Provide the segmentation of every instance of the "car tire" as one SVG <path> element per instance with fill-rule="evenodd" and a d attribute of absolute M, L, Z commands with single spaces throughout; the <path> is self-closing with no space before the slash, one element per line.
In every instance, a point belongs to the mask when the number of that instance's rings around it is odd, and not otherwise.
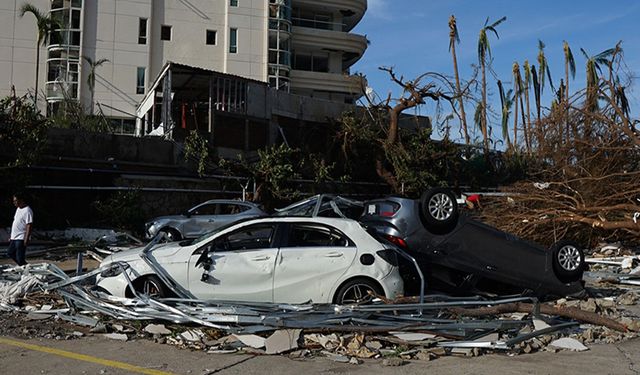
<path fill-rule="evenodd" d="M 153 275 L 148 275 L 143 277 L 136 280 L 133 284 L 134 289 L 137 293 L 146 295 L 153 298 L 164 298 L 169 297 L 170 293 L 168 289 L 162 281 L 157 276 Z"/>
<path fill-rule="evenodd" d="M 423 193 L 420 200 L 420 206 L 422 214 L 426 224 L 431 228 L 440 229 L 453 227 L 458 220 L 459 214 L 457 201 L 452 191 L 445 188 L 432 188 Z"/>
<path fill-rule="evenodd" d="M 356 278 L 348 281 L 340 286 L 333 299 L 333 303 L 341 305 L 361 305 L 371 303 L 374 298 L 371 294 L 367 293 L 370 291 L 377 295 L 385 295 L 381 287 L 374 281 L 364 278 Z"/>
<path fill-rule="evenodd" d="M 579 280 L 582 276 L 585 266 L 585 259 L 583 249 L 573 241 L 563 240 L 554 244 L 551 249 L 553 256 L 553 267 L 557 277 L 564 282 L 570 282 Z"/>
<path fill-rule="evenodd" d="M 166 243 L 167 242 L 172 242 L 181 240 L 182 238 L 181 233 L 176 230 L 172 228 L 164 228 L 160 230 L 160 233 L 164 234 Z"/>

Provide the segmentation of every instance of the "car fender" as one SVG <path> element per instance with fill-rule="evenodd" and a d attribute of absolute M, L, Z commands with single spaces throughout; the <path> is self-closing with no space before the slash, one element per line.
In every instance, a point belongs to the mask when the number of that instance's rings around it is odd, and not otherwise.
<path fill-rule="evenodd" d="M 333 300 L 336 292 L 343 284 L 349 280 L 356 278 L 365 278 L 373 280 L 381 286 L 385 293 L 385 295 L 391 295 L 387 293 L 393 294 L 390 287 L 385 284 L 384 279 L 392 274 L 394 269 L 392 266 L 390 270 L 386 268 L 378 266 L 365 266 L 360 261 L 360 257 L 364 254 L 372 254 L 375 258 L 375 254 L 371 252 L 366 251 L 364 252 L 358 252 L 354 258 L 350 266 L 333 285 L 329 294 L 330 300 Z M 376 258 L 377 263 L 381 261 Z"/>
<path fill-rule="evenodd" d="M 103 277 L 99 274 L 96 280 L 96 285 L 103 288 L 113 296 L 126 297 L 126 291 L 129 286 L 129 282 L 124 274 L 125 272 L 132 283 L 141 277 L 148 275 L 155 275 L 155 273 L 147 263 L 140 259 L 140 261 L 136 261 L 126 262 L 129 266 L 124 272 L 112 277 Z"/>

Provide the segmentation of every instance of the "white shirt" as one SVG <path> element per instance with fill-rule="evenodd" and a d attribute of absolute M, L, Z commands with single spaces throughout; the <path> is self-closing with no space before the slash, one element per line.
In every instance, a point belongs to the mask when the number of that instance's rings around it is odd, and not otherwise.
<path fill-rule="evenodd" d="M 27 224 L 32 224 L 33 220 L 33 210 L 28 206 L 22 208 L 18 208 L 17 207 L 12 226 L 10 240 L 24 240 L 27 228 Z"/>

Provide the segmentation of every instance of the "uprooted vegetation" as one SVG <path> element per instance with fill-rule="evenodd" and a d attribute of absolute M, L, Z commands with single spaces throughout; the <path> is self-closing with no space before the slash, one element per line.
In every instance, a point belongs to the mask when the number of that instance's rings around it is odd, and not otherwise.
<path fill-rule="evenodd" d="M 531 163 L 530 178 L 503 189 L 508 194 L 508 198 L 494 199 L 484 212 L 485 219 L 504 230 L 540 242 L 549 243 L 558 238 L 574 237 L 590 244 L 602 239 L 613 239 L 622 240 L 637 237 L 640 232 L 640 224 L 637 220 L 640 213 L 640 174 L 639 170 L 640 154 L 640 133 L 637 128 L 639 120 L 631 118 L 629 105 L 625 92 L 629 82 L 622 79 L 622 51 L 619 44 L 599 60 L 600 65 L 588 74 L 588 86 L 567 101 L 561 96 L 554 102 L 548 115 L 536 123 L 529 151 L 510 149 L 512 153 L 520 152 L 536 162 Z"/>

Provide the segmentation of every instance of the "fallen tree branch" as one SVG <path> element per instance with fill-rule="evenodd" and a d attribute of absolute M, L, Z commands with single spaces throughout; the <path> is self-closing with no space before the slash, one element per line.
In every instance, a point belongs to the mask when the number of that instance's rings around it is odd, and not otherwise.
<path fill-rule="evenodd" d="M 539 304 L 541 314 L 559 316 L 591 324 L 602 326 L 621 332 L 628 332 L 629 328 L 622 324 L 612 319 L 610 319 L 599 314 L 572 307 L 557 307 L 545 304 Z M 475 308 L 464 308 L 456 307 L 448 308 L 447 310 L 457 315 L 472 317 L 520 312 L 523 313 L 532 313 L 534 310 L 534 304 L 517 302 L 515 303 L 503 304 L 494 306 Z"/>

